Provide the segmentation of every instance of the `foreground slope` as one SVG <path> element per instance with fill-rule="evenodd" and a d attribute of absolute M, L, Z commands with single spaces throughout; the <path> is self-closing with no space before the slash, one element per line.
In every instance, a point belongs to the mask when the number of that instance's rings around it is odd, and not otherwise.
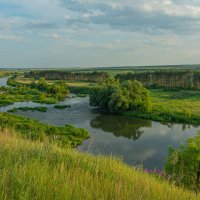
<path fill-rule="evenodd" d="M 60 148 L 54 145 L 46 143 L 30 142 L 32 141 L 20 139 L 15 136 L 8 130 L 4 130 L 0 135 L 0 199 L 3 200 L 7 199 L 11 200 L 24 199 L 46 199 L 50 200 L 61 199 L 92 199 L 117 199 L 150 200 L 163 199 L 169 200 L 184 199 L 196 199 L 200 198 L 193 193 L 178 188 L 163 181 L 155 179 L 155 178 L 127 166 L 120 161 L 113 158 L 88 155 L 89 154 L 84 154 L 72 149 Z"/>

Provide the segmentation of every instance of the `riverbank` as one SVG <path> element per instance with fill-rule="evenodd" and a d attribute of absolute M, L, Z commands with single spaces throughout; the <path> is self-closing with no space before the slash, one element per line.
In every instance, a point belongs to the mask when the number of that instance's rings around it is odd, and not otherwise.
<path fill-rule="evenodd" d="M 152 111 L 147 113 L 137 112 L 131 111 L 124 114 L 126 115 L 133 116 L 156 121 L 165 122 L 183 123 L 196 125 L 200 125 L 200 92 L 198 91 L 182 90 L 174 90 L 156 89 L 152 89 L 154 90 L 150 90 L 151 94 L 152 106 Z"/>
<path fill-rule="evenodd" d="M 129 200 L 131 199 L 136 200 L 141 199 L 146 200 L 155 199 L 160 200 L 164 199 L 171 200 L 179 200 L 181 195 L 181 200 L 195 200 L 200 198 L 193 193 L 176 187 L 172 184 L 170 184 L 165 181 L 128 166 L 123 163 L 119 160 L 112 157 L 93 156 L 88 154 L 78 152 L 72 149 L 63 148 L 47 143 L 32 142 L 28 140 L 24 140 L 16 137 L 14 133 L 8 130 L 4 130 L 0 135 L 0 161 L 1 165 L 0 178 L 0 188 L 1 192 L 0 196 L 2 200 L 29 199 L 74 199 L 103 199 L 108 200 L 112 199 Z"/>
<path fill-rule="evenodd" d="M 62 126 L 55 126 L 39 122 L 39 121 L 25 117 L 0 112 L 0 128 L 3 129 L 9 128 L 10 129 L 14 129 L 21 137 L 33 140 L 45 141 L 46 140 L 61 146 L 76 147 L 76 146 L 81 144 L 85 139 L 89 138 L 89 132 L 82 128 L 76 128 L 70 125 Z"/>
<path fill-rule="evenodd" d="M 0 106 L 12 105 L 16 102 L 30 101 L 40 103 L 53 104 L 57 103 L 67 97 L 69 93 L 68 87 L 62 81 L 56 82 L 50 85 L 46 83 L 45 79 L 40 79 L 37 83 L 33 81 L 31 84 L 27 84 L 21 83 L 15 81 L 16 75 L 12 76 L 7 79 L 7 84 L 3 86 L 0 87 Z M 12 87 L 7 87 L 7 86 L 11 86 Z"/>

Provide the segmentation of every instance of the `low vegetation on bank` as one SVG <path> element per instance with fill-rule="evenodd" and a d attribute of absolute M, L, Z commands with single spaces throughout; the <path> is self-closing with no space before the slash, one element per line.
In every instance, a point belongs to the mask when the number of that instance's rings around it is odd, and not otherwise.
<path fill-rule="evenodd" d="M 6 113 L 0 113 L 0 125 L 1 129 L 9 128 L 12 129 L 16 130 L 19 135 L 34 140 L 38 140 L 43 141 L 47 140 L 62 146 L 69 146 L 76 147 L 76 146 L 81 144 L 85 139 L 89 138 L 89 133 L 84 129 L 80 128 L 76 128 L 70 125 L 67 125 L 63 127 L 50 125 L 48 124 L 40 123 L 39 121 L 31 119 L 26 117 L 18 116 Z"/>
<path fill-rule="evenodd" d="M 156 89 L 155 89 L 150 90 L 152 104 L 152 108 L 151 112 L 141 112 L 133 111 L 125 113 L 125 114 L 129 115 L 157 121 L 176 122 L 189 124 L 200 125 L 200 92 L 198 91 L 184 90 L 176 90 Z"/>
<path fill-rule="evenodd" d="M 34 142 L 17 138 L 11 131 L 5 130 L 0 132 L 0 161 L 1 165 L 0 176 L 0 199 L 5 200 L 12 200 L 19 199 L 23 200 L 30 199 L 46 199 L 50 200 L 59 199 L 71 199 L 75 200 L 86 199 L 86 200 L 101 199 L 109 200 L 111 199 L 130 200 L 130 199 L 137 200 L 139 199 L 146 200 L 154 199 L 159 200 L 167 199 L 166 200 L 195 200 L 200 198 L 195 193 L 179 188 L 162 180 L 126 165 L 119 160 L 112 157 L 108 157 L 94 156 L 76 151 L 76 150 L 65 148 L 61 148 L 55 145 L 49 144 L 48 142 L 44 143 Z"/>
<path fill-rule="evenodd" d="M 3 106 L 12 104 L 15 102 L 27 101 L 31 101 L 41 103 L 53 104 L 58 102 L 62 100 L 69 94 L 69 90 L 66 84 L 62 81 L 58 81 L 54 83 L 51 85 L 47 84 L 47 83 L 44 78 L 41 78 L 37 83 L 34 81 L 30 84 L 22 84 L 15 81 L 14 82 L 15 76 L 8 78 L 8 85 L 13 87 L 0 87 L 0 106 Z"/>
<path fill-rule="evenodd" d="M 71 105 L 55 105 L 54 108 L 60 109 L 71 108 Z"/>
<path fill-rule="evenodd" d="M 46 112 L 48 108 L 47 107 L 43 107 L 39 106 L 40 107 L 22 107 L 9 109 L 7 112 L 16 113 L 14 112 L 21 111 L 33 111 L 31 112 L 37 111 L 42 112 Z"/>

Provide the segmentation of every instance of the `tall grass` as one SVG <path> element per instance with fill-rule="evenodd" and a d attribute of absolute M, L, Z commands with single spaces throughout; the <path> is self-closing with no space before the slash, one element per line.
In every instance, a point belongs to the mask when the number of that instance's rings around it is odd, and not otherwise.
<path fill-rule="evenodd" d="M 193 193 L 176 187 L 135 169 L 127 166 L 117 159 L 109 157 L 94 156 L 76 151 L 77 150 L 60 148 L 52 144 L 35 142 L 18 138 L 10 131 L 4 130 L 0 135 L 0 200 L 23 200 L 27 199 L 40 200 L 80 200 L 84 199 L 88 200 L 105 199 L 110 200 L 114 199 L 119 200 L 176 200 L 197 199 L 200 198 Z"/>

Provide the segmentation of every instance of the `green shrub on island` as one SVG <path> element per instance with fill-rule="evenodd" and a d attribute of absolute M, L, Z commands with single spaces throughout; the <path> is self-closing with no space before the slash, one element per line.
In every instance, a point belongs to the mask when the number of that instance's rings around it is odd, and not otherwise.
<path fill-rule="evenodd" d="M 71 108 L 71 105 L 55 105 L 54 108 L 59 109 Z"/>
<path fill-rule="evenodd" d="M 62 146 L 69 146 L 76 147 L 76 146 L 81 144 L 85 139 L 89 138 L 89 133 L 84 129 L 80 128 L 76 128 L 70 125 L 59 127 L 47 124 L 41 123 L 39 121 L 35 120 L 26 117 L 11 115 L 13 114 L 4 113 L 0 113 L 0 128 L 2 129 L 11 128 L 9 129 L 14 129 L 20 136 L 34 140 L 38 140 L 42 141 L 47 140 Z"/>
<path fill-rule="evenodd" d="M 121 84 L 118 82 L 120 81 L 110 78 L 102 82 L 99 87 L 92 90 L 90 94 L 90 105 L 99 107 L 102 111 L 104 111 L 112 113 L 123 113 L 127 111 L 136 110 L 142 112 L 146 112 L 151 110 L 151 105 L 149 91 L 145 88 L 143 86 L 140 82 L 136 81 L 126 81 Z"/>
<path fill-rule="evenodd" d="M 15 108 L 8 110 L 8 112 L 12 112 L 13 113 L 19 111 L 17 110 L 24 111 L 30 111 L 34 112 L 32 111 L 46 112 L 48 108 L 46 107 L 18 107 L 20 108 Z"/>

